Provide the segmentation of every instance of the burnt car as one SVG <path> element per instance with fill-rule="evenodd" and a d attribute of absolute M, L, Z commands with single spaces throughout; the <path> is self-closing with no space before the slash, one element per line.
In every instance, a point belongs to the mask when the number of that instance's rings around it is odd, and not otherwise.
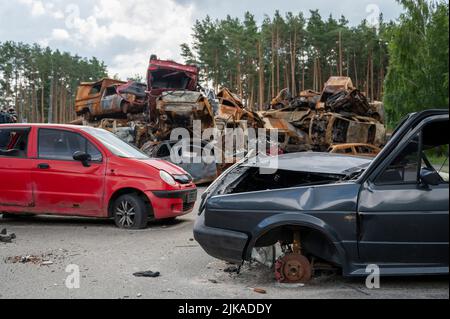
<path fill-rule="evenodd" d="M 381 149 L 373 145 L 360 143 L 350 143 L 346 144 L 340 144 L 332 145 L 329 149 L 329 153 L 338 154 L 343 154 L 355 156 L 372 157 L 376 157 L 381 151 Z"/>
<path fill-rule="evenodd" d="M 84 116 L 85 120 L 92 121 L 108 117 L 119 117 L 126 118 L 128 113 L 137 113 L 142 112 L 146 108 L 147 102 L 146 85 L 138 82 L 126 82 L 105 78 L 97 82 L 87 82 L 81 83 L 78 89 L 75 104 L 75 111 L 78 116 Z"/>
<path fill-rule="evenodd" d="M 204 150 L 210 147 L 210 142 L 201 140 L 195 139 L 189 142 L 189 145 L 184 146 L 182 142 L 178 141 L 150 142 L 147 143 L 143 146 L 142 151 L 151 157 L 164 160 L 173 163 L 187 171 L 192 176 L 194 183 L 198 185 L 213 182 L 218 176 L 218 167 L 216 161 L 212 161 L 208 162 L 203 159 Z"/>
<path fill-rule="evenodd" d="M 394 133 L 390 141 L 377 157 L 373 159 L 325 153 L 306 153 L 290 154 L 269 158 L 260 156 L 237 163 L 218 178 L 204 194 L 194 232 L 195 238 L 209 255 L 233 263 L 240 263 L 251 260 L 255 250 L 280 244 L 282 253 L 275 264 L 275 278 L 281 282 L 306 282 L 311 279 L 317 260 L 339 267 L 345 276 L 366 276 L 367 265 L 379 265 L 381 275 L 408 275 L 449 274 L 449 232 L 448 135 L 441 133 L 448 130 L 449 110 L 430 110 L 408 116 Z"/>
<path fill-rule="evenodd" d="M 153 117 L 158 113 L 156 112 L 157 104 L 157 100 L 164 92 L 185 91 L 198 91 L 199 69 L 196 65 L 184 65 L 168 60 L 159 60 L 156 55 L 151 55 L 149 65 L 147 72 L 147 89 L 149 93 L 149 104 L 151 120 L 156 122 L 158 119 Z"/>

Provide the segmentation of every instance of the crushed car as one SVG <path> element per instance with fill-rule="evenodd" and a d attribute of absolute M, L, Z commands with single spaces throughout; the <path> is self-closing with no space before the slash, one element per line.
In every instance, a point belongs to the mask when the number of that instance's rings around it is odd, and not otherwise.
<path fill-rule="evenodd" d="M 149 112 L 150 120 L 156 122 L 158 119 L 156 115 L 157 101 L 164 92 L 185 91 L 198 91 L 199 69 L 196 65 L 185 65 L 177 63 L 173 61 L 165 60 L 161 60 L 155 55 L 151 55 L 147 72 L 147 88 L 149 96 Z"/>
<path fill-rule="evenodd" d="M 117 116 L 126 118 L 128 113 L 136 113 L 143 112 L 146 107 L 147 101 L 146 87 L 145 84 L 134 82 L 126 82 L 105 78 L 97 82 L 87 82 L 81 83 L 78 89 L 75 104 L 75 111 L 78 116 L 82 116 L 88 121 L 93 121 L 109 117 Z"/>
<path fill-rule="evenodd" d="M 209 255 L 228 262 L 240 264 L 244 261 L 251 261 L 256 249 L 281 245 L 281 252 L 275 263 L 275 277 L 279 282 L 294 283 L 306 283 L 313 277 L 316 262 L 325 262 L 341 269 L 344 276 L 366 276 L 366 266 L 373 264 L 379 265 L 382 275 L 410 275 L 449 274 L 449 182 L 448 175 L 449 139 L 447 134 L 441 134 L 449 129 L 449 110 L 429 110 L 408 116 L 394 133 L 387 145 L 374 159 L 335 154 L 310 152 L 287 154 L 276 157 L 259 156 L 245 159 L 227 170 L 204 193 L 194 231 L 195 238 Z"/>
<path fill-rule="evenodd" d="M 157 100 L 157 106 L 156 111 L 157 121 L 152 128 L 154 136 L 160 141 L 170 140 L 172 131 L 177 128 L 184 128 L 188 130 L 193 137 L 200 138 L 202 136 L 194 136 L 194 121 L 200 121 L 201 125 L 201 133 L 207 129 L 215 126 L 214 115 L 213 110 L 207 98 L 201 92 L 191 91 L 165 91 Z"/>

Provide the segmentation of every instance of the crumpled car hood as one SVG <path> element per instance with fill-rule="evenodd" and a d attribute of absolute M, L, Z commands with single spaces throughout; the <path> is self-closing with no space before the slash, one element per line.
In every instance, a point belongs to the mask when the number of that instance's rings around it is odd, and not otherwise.
<path fill-rule="evenodd" d="M 295 153 L 287 154 L 276 157 L 261 156 L 251 159 L 241 166 L 250 167 L 255 167 L 267 169 L 277 169 L 291 171 L 310 173 L 330 174 L 337 175 L 345 175 L 360 168 L 362 169 L 367 167 L 371 163 L 372 159 L 335 154 L 323 153 L 307 152 L 305 153 Z"/>

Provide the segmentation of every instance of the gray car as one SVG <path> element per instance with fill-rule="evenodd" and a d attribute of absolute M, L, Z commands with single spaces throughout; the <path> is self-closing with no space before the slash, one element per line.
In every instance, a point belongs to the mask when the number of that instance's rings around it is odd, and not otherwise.
<path fill-rule="evenodd" d="M 194 232 L 195 238 L 207 253 L 214 257 L 235 263 L 251 260 L 255 248 L 270 247 L 279 242 L 282 252 L 275 264 L 275 277 L 281 282 L 305 282 L 311 279 L 316 261 L 324 261 L 342 269 L 344 276 L 366 276 L 367 266 L 374 264 L 379 267 L 382 275 L 405 275 L 448 274 L 449 244 L 448 123 L 448 110 L 430 110 L 408 116 L 394 133 L 388 144 L 374 160 L 333 154 L 309 153 L 288 154 L 274 159 L 259 157 L 255 160 L 247 160 L 237 164 L 224 173 L 205 193 Z M 266 169 L 271 161 L 277 160 L 277 171 L 268 174 Z"/>

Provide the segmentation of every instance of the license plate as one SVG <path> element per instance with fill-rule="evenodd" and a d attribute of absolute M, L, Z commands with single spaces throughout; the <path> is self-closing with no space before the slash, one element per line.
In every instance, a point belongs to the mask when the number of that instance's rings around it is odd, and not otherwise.
<path fill-rule="evenodd" d="M 186 202 L 188 203 L 192 203 L 196 201 L 197 199 L 197 191 L 191 191 L 193 192 L 189 192 L 186 196 Z"/>

